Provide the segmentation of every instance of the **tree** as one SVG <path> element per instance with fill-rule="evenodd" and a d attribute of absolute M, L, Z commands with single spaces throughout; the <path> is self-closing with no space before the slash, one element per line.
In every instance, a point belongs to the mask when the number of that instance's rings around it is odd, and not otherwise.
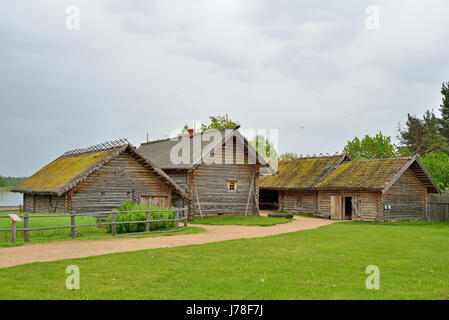
<path fill-rule="evenodd" d="M 188 131 L 189 127 L 186 123 L 183 128 L 179 134 L 178 133 L 178 137 L 183 136 L 188 134 Z"/>
<path fill-rule="evenodd" d="M 440 106 L 440 110 L 442 118 L 440 119 L 441 129 L 440 127 L 441 133 L 449 142 L 449 82 L 445 83 L 443 82 L 441 90 L 441 94 L 443 95 L 442 102 Z"/>
<path fill-rule="evenodd" d="M 212 129 L 232 128 L 233 127 L 239 126 L 239 123 L 228 119 L 228 118 L 227 114 L 226 116 L 209 116 L 210 124 L 207 125 L 202 123 L 201 127 L 201 131 L 203 132 Z"/>
<path fill-rule="evenodd" d="M 399 135 L 398 137 L 402 146 L 408 148 L 412 154 L 417 154 L 422 145 L 422 141 L 424 129 L 424 126 L 421 119 L 420 119 L 415 116 L 408 114 L 407 117 L 407 121 L 403 130 L 399 123 Z"/>
<path fill-rule="evenodd" d="M 254 136 L 254 137 L 249 143 L 254 147 L 257 152 L 265 158 L 268 159 L 278 159 L 278 154 L 276 150 L 275 149 L 274 144 L 267 139 L 264 135 L 258 135 Z"/>
<path fill-rule="evenodd" d="M 437 184 L 439 188 L 443 190 L 449 187 L 449 155 L 441 152 L 429 152 L 425 158 L 420 159 L 422 163 Z"/>
<path fill-rule="evenodd" d="M 346 147 L 345 145 L 344 151 L 351 160 L 362 160 L 369 159 L 386 158 L 390 158 L 394 157 L 401 156 L 397 150 L 397 148 L 391 141 L 391 137 L 385 136 L 380 132 L 374 137 L 367 135 L 361 140 L 356 136 L 352 141 L 348 141 Z"/>
<path fill-rule="evenodd" d="M 297 153 L 291 152 L 286 152 L 280 155 L 280 160 L 294 160 L 299 159 L 299 155 Z"/>
<path fill-rule="evenodd" d="M 3 177 L 0 174 L 0 187 L 5 188 L 9 187 L 10 185 L 7 178 Z"/>
<path fill-rule="evenodd" d="M 433 151 L 440 151 L 447 152 L 448 148 L 448 140 L 443 136 L 441 128 L 441 120 L 437 118 L 433 111 L 427 110 L 422 119 L 408 114 L 408 119 L 404 129 L 399 128 L 399 137 L 401 144 L 409 149 L 412 154 L 416 154 L 421 156 L 424 158 L 429 153 Z"/>
<path fill-rule="evenodd" d="M 224 115 L 226 116 L 211 116 L 209 117 L 210 123 L 208 124 L 202 124 L 201 127 L 201 132 L 205 132 L 205 131 L 213 129 L 232 128 L 240 125 L 239 124 L 239 123 L 228 119 L 228 115 Z M 185 124 L 178 136 L 183 136 L 188 134 L 188 129 L 190 128 L 188 124 Z"/>

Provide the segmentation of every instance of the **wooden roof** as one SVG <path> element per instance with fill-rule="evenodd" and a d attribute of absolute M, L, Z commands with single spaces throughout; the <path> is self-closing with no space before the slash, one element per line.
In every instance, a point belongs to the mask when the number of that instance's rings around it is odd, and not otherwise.
<path fill-rule="evenodd" d="M 98 170 L 123 152 L 129 152 L 139 162 L 160 177 L 162 181 L 171 187 L 176 192 L 186 198 L 186 192 L 164 172 L 142 156 L 135 147 L 125 140 L 120 140 L 120 143 L 107 143 L 83 149 L 72 150 L 67 152 L 63 155 L 41 169 L 33 175 L 14 188 L 12 191 L 26 193 L 55 194 L 59 196 L 67 192 L 86 179 L 89 175 Z"/>
<path fill-rule="evenodd" d="M 264 175 L 260 177 L 260 189 L 314 189 L 318 183 L 322 181 L 337 168 L 340 163 L 348 159 L 345 155 L 337 155 L 336 156 L 308 157 L 293 160 L 279 161 L 278 173 L 274 175 Z"/>
<path fill-rule="evenodd" d="M 215 151 L 222 146 L 225 142 L 234 137 L 240 140 L 247 148 L 250 153 L 257 159 L 257 163 L 262 165 L 271 173 L 275 172 L 265 159 L 260 155 L 256 151 L 248 142 L 244 136 L 238 131 L 239 126 L 231 128 L 211 130 L 195 133 L 194 137 L 200 138 L 201 150 L 204 154 L 198 156 L 193 152 L 194 140 L 192 137 L 179 137 L 142 143 L 138 150 L 145 158 L 153 162 L 160 168 L 164 170 L 176 169 L 189 170 L 194 169 L 203 162 L 203 161 L 211 152 Z M 190 150 L 190 159 L 189 163 L 173 163 L 171 159 L 171 153 L 174 147 L 180 143 L 182 138 L 187 138 L 189 138 Z M 222 138 L 218 139 L 208 137 L 203 140 L 204 134 L 206 133 L 212 135 L 215 133 Z M 208 152 L 204 153 L 206 149 Z"/>
<path fill-rule="evenodd" d="M 416 157 L 405 157 L 403 158 L 380 159 L 357 161 L 351 161 L 342 163 L 331 175 L 317 185 L 317 190 L 336 190 L 340 189 L 361 190 L 386 192 L 408 168 L 412 168 L 416 175 L 432 194 L 441 192 L 426 170 Z"/>

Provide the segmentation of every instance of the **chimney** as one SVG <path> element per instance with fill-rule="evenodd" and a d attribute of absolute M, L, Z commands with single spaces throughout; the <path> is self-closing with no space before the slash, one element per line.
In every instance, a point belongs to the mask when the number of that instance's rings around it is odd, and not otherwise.
<path fill-rule="evenodd" d="M 192 137 L 193 137 L 194 133 L 195 135 L 195 130 L 193 129 L 188 129 L 189 136 Z"/>

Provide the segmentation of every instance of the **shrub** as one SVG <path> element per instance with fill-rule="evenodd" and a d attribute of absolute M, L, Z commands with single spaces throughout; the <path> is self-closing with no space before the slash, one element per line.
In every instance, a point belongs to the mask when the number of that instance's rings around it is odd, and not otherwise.
<path fill-rule="evenodd" d="M 176 211 L 172 208 L 163 208 L 151 206 L 147 206 L 134 203 L 133 201 L 125 201 L 120 207 L 116 214 L 115 221 L 117 222 L 132 221 L 146 221 L 146 212 L 126 212 L 129 211 L 139 211 L 150 210 L 150 220 L 173 219 L 176 217 Z M 142 232 L 146 232 L 146 222 L 134 223 L 116 224 L 116 233 L 118 234 Z M 175 221 L 160 221 L 156 222 L 151 222 L 150 227 L 152 231 L 160 231 L 173 229 L 175 225 Z M 112 231 L 112 225 L 108 225 L 107 229 L 110 234 Z M 112 216 L 110 216 L 105 220 L 108 222 L 112 222 Z M 156 210 L 164 210 L 159 212 Z M 172 211 L 165 211 L 167 210 L 174 210 Z"/>

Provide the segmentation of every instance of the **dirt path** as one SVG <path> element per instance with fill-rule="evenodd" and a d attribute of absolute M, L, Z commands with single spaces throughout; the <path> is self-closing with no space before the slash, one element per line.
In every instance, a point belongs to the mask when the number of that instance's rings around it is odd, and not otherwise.
<path fill-rule="evenodd" d="M 296 216 L 293 222 L 266 227 L 254 226 L 225 226 L 195 225 L 207 230 L 201 233 L 170 236 L 139 238 L 128 238 L 97 240 L 80 240 L 57 242 L 31 244 L 18 247 L 0 248 L 0 268 L 8 267 L 35 262 L 42 262 L 85 257 L 121 252 L 135 251 L 139 250 L 200 244 L 216 242 L 235 239 L 263 237 L 280 234 L 315 228 L 333 223 L 334 221 Z"/>

